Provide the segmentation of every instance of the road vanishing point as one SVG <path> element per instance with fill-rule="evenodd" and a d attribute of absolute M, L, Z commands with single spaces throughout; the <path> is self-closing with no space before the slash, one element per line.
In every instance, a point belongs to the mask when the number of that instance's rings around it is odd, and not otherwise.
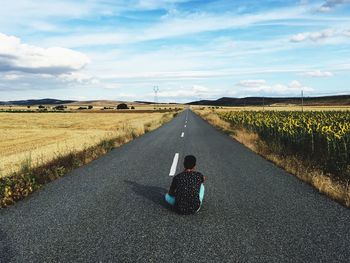
<path fill-rule="evenodd" d="M 188 109 L 162 127 L 114 150 L 94 161 L 49 184 L 26 199 L 9 208 L 0 210 L 0 262 L 350 262 L 350 210 L 320 194 L 314 189 L 251 151 L 211 126 Z M 197 169 L 207 177 L 204 203 L 199 213 L 188 216 L 179 215 L 168 208 L 163 197 L 170 185 L 173 175 L 181 171 L 183 158 L 187 153 L 197 156 Z"/>

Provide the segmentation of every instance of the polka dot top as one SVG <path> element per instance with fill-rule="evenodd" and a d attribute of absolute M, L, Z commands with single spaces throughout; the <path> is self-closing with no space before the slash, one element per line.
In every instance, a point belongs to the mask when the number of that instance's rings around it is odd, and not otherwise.
<path fill-rule="evenodd" d="M 170 189 L 169 194 L 175 197 L 175 208 L 179 213 L 186 214 L 190 214 L 196 212 L 200 206 L 199 193 L 201 184 L 204 182 L 204 177 L 201 173 L 194 171 L 184 171 L 174 177 Z"/>

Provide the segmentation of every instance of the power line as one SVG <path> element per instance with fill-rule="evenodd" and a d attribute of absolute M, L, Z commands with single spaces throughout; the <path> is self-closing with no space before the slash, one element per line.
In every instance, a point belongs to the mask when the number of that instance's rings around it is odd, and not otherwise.
<path fill-rule="evenodd" d="M 158 97 L 159 87 L 158 86 L 154 86 L 153 88 L 154 94 L 154 100 L 157 105 L 158 103 Z"/>
<path fill-rule="evenodd" d="M 265 109 L 265 97 L 263 95 L 263 112 Z"/>
<path fill-rule="evenodd" d="M 301 107 L 302 113 L 304 110 L 304 94 L 302 89 L 301 91 Z"/>

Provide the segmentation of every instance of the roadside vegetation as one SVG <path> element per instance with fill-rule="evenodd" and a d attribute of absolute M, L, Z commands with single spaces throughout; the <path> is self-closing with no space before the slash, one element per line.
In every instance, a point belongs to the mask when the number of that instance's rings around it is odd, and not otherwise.
<path fill-rule="evenodd" d="M 18 113 L 0 113 L 0 130 L 2 137 L 0 144 L 0 207 L 6 207 L 27 196 L 47 183 L 65 175 L 66 173 L 95 159 L 114 148 L 126 143 L 133 139 L 159 127 L 176 116 L 178 112 L 169 112 L 165 113 L 132 113 L 128 114 L 120 113 L 97 113 L 88 114 L 84 113 L 50 114 L 28 113 L 24 114 Z"/>
<path fill-rule="evenodd" d="M 309 111 L 305 112 L 291 111 L 220 111 L 212 110 L 196 110 L 197 113 L 212 124 L 224 130 L 237 140 L 262 156 L 314 186 L 321 192 L 349 207 L 350 207 L 350 111 Z"/>

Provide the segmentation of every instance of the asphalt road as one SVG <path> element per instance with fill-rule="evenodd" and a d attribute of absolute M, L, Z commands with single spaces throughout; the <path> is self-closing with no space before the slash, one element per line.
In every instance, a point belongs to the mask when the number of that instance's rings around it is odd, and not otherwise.
<path fill-rule="evenodd" d="M 147 134 L 113 151 L 93 162 L 48 185 L 25 200 L 7 209 L 0 210 L 0 262 L 350 262 L 350 211 L 333 201 L 318 193 L 312 188 L 252 152 L 212 127 L 188 109 L 172 121 L 155 131 Z M 198 170 L 207 176 L 205 200 L 201 211 L 197 215 L 182 216 L 168 209 L 163 200 L 163 196 L 172 181 L 169 175 L 175 153 L 179 153 L 177 172 L 181 172 L 183 156 L 194 153 L 198 160 Z"/>

